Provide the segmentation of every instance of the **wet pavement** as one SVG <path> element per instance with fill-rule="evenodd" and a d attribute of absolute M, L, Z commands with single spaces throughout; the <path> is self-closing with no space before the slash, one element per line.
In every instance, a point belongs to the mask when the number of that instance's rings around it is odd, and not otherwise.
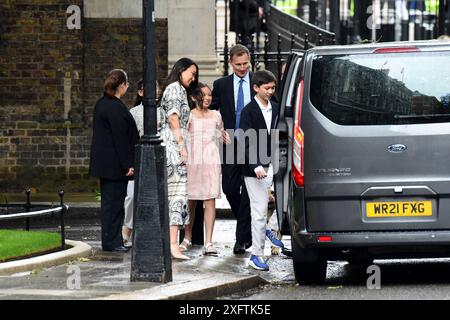
<path fill-rule="evenodd" d="M 220 252 L 218 256 L 202 256 L 202 246 L 195 246 L 186 254 L 192 258 L 188 261 L 174 261 L 172 266 L 173 276 L 173 281 L 166 284 L 139 282 L 130 282 L 131 251 L 125 254 L 121 253 L 105 252 L 100 249 L 100 226 L 92 221 L 86 221 L 79 224 L 66 226 L 67 239 L 85 242 L 93 247 L 93 255 L 87 259 L 81 259 L 55 267 L 7 276 L 0 276 L 0 299 L 93 299 L 110 297 L 114 299 L 142 299 L 213 298 L 223 295 L 242 292 L 267 282 L 274 284 L 293 281 L 293 274 L 291 260 L 284 255 L 274 256 L 268 261 L 271 269 L 268 273 L 247 268 L 247 262 L 251 253 L 247 250 L 246 255 L 236 256 L 231 252 L 234 242 L 235 220 L 221 219 L 216 221 L 214 240 L 216 246 Z M 266 254 L 270 256 L 270 248 L 267 242 Z M 79 283 L 73 277 L 80 274 Z M 39 229 L 54 231 L 56 228 Z M 284 241 L 289 245 L 290 241 Z"/>
<path fill-rule="evenodd" d="M 351 265 L 344 261 L 328 261 L 327 278 L 324 285 L 297 285 L 294 279 L 287 279 L 281 282 L 268 284 L 262 287 L 251 289 L 247 291 L 221 297 L 221 299 L 246 300 L 355 300 L 450 300 L 450 258 L 435 258 L 431 259 L 407 259 L 385 260 L 375 260 L 375 264 L 379 267 L 379 287 L 374 285 L 373 271 L 367 270 L 366 266 Z"/>
<path fill-rule="evenodd" d="M 342 261 L 329 261 L 326 284 L 318 286 L 299 286 L 295 284 L 291 259 L 283 255 L 273 256 L 269 259 L 270 272 L 256 271 L 247 267 L 250 251 L 242 256 L 233 256 L 234 233 L 235 221 L 230 219 L 219 219 L 216 223 L 214 241 L 221 254 L 217 256 L 202 256 L 202 246 L 195 246 L 186 254 L 191 257 L 191 261 L 173 261 L 173 281 L 166 284 L 138 282 L 130 282 L 131 252 L 125 254 L 100 251 L 100 227 L 95 219 L 74 221 L 66 226 L 67 238 L 85 242 L 93 247 L 93 255 L 87 259 L 80 259 L 55 267 L 7 276 L 0 276 L 0 300 L 33 300 L 124 299 L 213 299 L 254 300 L 288 300 L 397 299 L 413 300 L 418 299 L 450 299 L 450 259 L 400 260 L 381 260 L 377 262 L 381 270 L 381 288 L 377 290 L 369 289 L 366 283 L 370 275 L 364 269 L 358 268 Z M 79 270 L 80 288 L 75 287 L 72 276 Z M 39 228 L 39 230 L 54 231 L 58 228 Z M 270 249 L 266 241 L 266 255 L 270 256 Z M 290 242 L 288 237 L 283 237 L 285 244 L 289 246 Z"/>

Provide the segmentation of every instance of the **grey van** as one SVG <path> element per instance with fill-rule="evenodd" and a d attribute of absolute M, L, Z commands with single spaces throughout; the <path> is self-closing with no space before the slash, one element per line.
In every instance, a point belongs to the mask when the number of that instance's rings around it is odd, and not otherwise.
<path fill-rule="evenodd" d="M 318 47 L 302 52 L 294 52 L 289 57 L 279 99 L 280 111 L 277 127 L 279 131 L 278 151 L 273 154 L 277 211 L 282 233 L 291 235 L 294 271 L 297 283 L 318 283 L 326 279 L 327 260 L 346 260 L 350 263 L 371 263 L 375 258 L 448 256 L 450 247 L 450 42 L 436 41 L 423 41 L 361 45 Z"/>

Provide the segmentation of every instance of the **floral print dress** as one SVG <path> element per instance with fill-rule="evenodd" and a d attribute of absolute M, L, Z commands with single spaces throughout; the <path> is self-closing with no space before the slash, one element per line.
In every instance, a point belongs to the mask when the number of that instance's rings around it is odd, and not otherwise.
<path fill-rule="evenodd" d="M 169 224 L 172 225 L 184 226 L 185 224 L 189 224 L 188 201 L 187 180 L 187 168 L 185 164 L 181 165 L 179 147 L 168 121 L 169 116 L 173 114 L 177 114 L 180 120 L 180 126 L 182 135 L 185 143 L 187 139 L 187 128 L 190 112 L 185 88 L 177 81 L 167 86 L 162 96 L 160 107 L 160 116 L 161 126 L 159 132 L 165 144 L 166 148 L 167 161 L 166 165 L 167 171 L 168 196 L 169 206 Z"/>

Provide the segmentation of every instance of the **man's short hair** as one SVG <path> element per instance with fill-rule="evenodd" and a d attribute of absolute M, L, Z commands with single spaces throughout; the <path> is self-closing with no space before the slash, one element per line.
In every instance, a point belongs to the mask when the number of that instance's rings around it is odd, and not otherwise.
<path fill-rule="evenodd" d="M 254 73 L 253 72 L 252 81 L 252 85 L 257 85 L 255 86 L 259 87 L 262 85 L 267 84 L 273 82 L 276 84 L 277 81 L 275 75 L 271 72 L 267 70 L 261 70 Z"/>
<path fill-rule="evenodd" d="M 250 56 L 250 52 L 249 52 L 248 48 L 243 45 L 240 44 L 236 44 L 231 48 L 229 52 L 230 58 L 231 61 L 234 56 L 241 56 L 245 54 L 246 54 L 249 56 Z"/>

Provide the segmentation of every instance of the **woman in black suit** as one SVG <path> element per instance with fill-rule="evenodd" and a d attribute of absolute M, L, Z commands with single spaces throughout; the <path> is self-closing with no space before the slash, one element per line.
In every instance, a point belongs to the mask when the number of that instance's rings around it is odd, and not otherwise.
<path fill-rule="evenodd" d="M 104 83 L 104 96 L 97 101 L 94 109 L 93 128 L 90 162 L 90 175 L 100 178 L 101 201 L 102 243 L 102 249 L 106 251 L 120 251 L 124 252 L 129 249 L 124 247 L 121 231 L 124 218 L 124 202 L 128 180 L 132 179 L 134 174 L 134 147 L 138 142 L 139 136 L 135 121 L 125 105 L 120 99 L 126 92 L 129 85 L 127 75 L 122 69 L 113 69 L 109 74 Z"/>

